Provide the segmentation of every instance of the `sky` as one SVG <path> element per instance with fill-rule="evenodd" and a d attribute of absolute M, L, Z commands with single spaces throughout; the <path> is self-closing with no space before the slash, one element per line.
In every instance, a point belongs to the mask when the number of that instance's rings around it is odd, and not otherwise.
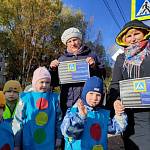
<path fill-rule="evenodd" d="M 115 38 L 120 31 L 124 24 L 131 20 L 131 0 L 86 0 L 63 0 L 63 3 L 73 9 L 80 9 L 83 13 L 85 16 L 86 21 L 89 21 L 91 17 L 94 18 L 94 21 L 92 26 L 87 29 L 89 29 L 88 32 L 90 40 L 94 41 L 96 39 L 96 35 L 97 35 L 99 31 L 101 31 L 102 39 L 102 43 L 107 51 L 114 43 L 115 45 Z M 120 13 L 119 8 L 121 9 L 121 13 Z M 141 1 L 145 1 L 143 0 L 138 0 Z M 108 5 L 105 3 L 108 2 Z M 116 7 L 118 6 L 120 8 Z M 147 20 L 146 23 L 147 25 Z M 150 21 L 149 24 L 150 26 Z M 109 6 L 109 10 L 108 8 Z"/>

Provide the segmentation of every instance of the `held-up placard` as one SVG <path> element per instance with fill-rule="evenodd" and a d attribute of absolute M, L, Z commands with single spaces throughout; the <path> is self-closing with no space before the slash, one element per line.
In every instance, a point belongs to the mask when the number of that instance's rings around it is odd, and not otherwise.
<path fill-rule="evenodd" d="M 89 64 L 87 63 L 85 59 L 81 59 L 83 60 L 78 60 L 66 61 L 60 62 L 59 67 L 58 65 L 58 69 L 60 84 L 75 83 L 81 82 L 85 82 L 90 76 L 89 68 Z"/>
<path fill-rule="evenodd" d="M 119 82 L 120 86 L 120 97 L 122 101 L 122 103 L 125 107 L 126 108 L 150 108 L 150 77 L 143 77 L 145 78 L 140 78 L 125 80 L 123 80 Z"/>

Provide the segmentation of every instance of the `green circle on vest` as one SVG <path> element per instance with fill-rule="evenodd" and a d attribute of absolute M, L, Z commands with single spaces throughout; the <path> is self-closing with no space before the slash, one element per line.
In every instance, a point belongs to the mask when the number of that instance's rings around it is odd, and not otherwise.
<path fill-rule="evenodd" d="M 39 112 L 36 117 L 35 120 L 36 120 L 36 124 L 39 126 L 44 126 L 48 121 L 48 115 L 44 112 Z"/>
<path fill-rule="evenodd" d="M 34 133 L 34 139 L 37 144 L 41 144 L 45 141 L 46 137 L 46 133 L 44 129 L 40 128 L 38 129 L 36 129 Z"/>

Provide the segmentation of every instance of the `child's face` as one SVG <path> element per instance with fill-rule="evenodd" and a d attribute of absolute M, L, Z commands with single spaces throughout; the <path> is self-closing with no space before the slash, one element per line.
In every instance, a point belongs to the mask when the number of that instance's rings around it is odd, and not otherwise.
<path fill-rule="evenodd" d="M 5 97 L 7 101 L 13 101 L 18 99 L 19 97 L 19 93 L 13 90 L 10 90 L 5 92 Z"/>
<path fill-rule="evenodd" d="M 98 105 L 100 103 L 101 99 L 101 94 L 97 92 L 89 91 L 86 96 L 86 101 L 89 106 L 94 107 Z"/>
<path fill-rule="evenodd" d="M 50 79 L 48 78 L 44 78 L 42 79 L 41 79 L 36 82 L 35 89 L 37 92 L 46 92 L 50 90 Z"/>

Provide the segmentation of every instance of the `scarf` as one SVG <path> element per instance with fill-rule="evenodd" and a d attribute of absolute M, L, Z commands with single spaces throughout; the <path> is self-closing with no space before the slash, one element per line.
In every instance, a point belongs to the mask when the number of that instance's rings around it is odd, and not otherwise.
<path fill-rule="evenodd" d="M 134 77 L 132 78 L 139 78 L 140 76 L 140 68 L 141 64 L 145 58 L 145 56 L 146 56 L 150 54 L 150 42 L 149 44 L 148 40 L 144 40 L 140 42 L 130 46 L 124 49 L 125 56 L 125 60 L 123 66 L 123 68 L 126 68 L 128 73 L 128 77 L 130 78 Z M 133 77 L 132 75 L 133 73 Z"/>

